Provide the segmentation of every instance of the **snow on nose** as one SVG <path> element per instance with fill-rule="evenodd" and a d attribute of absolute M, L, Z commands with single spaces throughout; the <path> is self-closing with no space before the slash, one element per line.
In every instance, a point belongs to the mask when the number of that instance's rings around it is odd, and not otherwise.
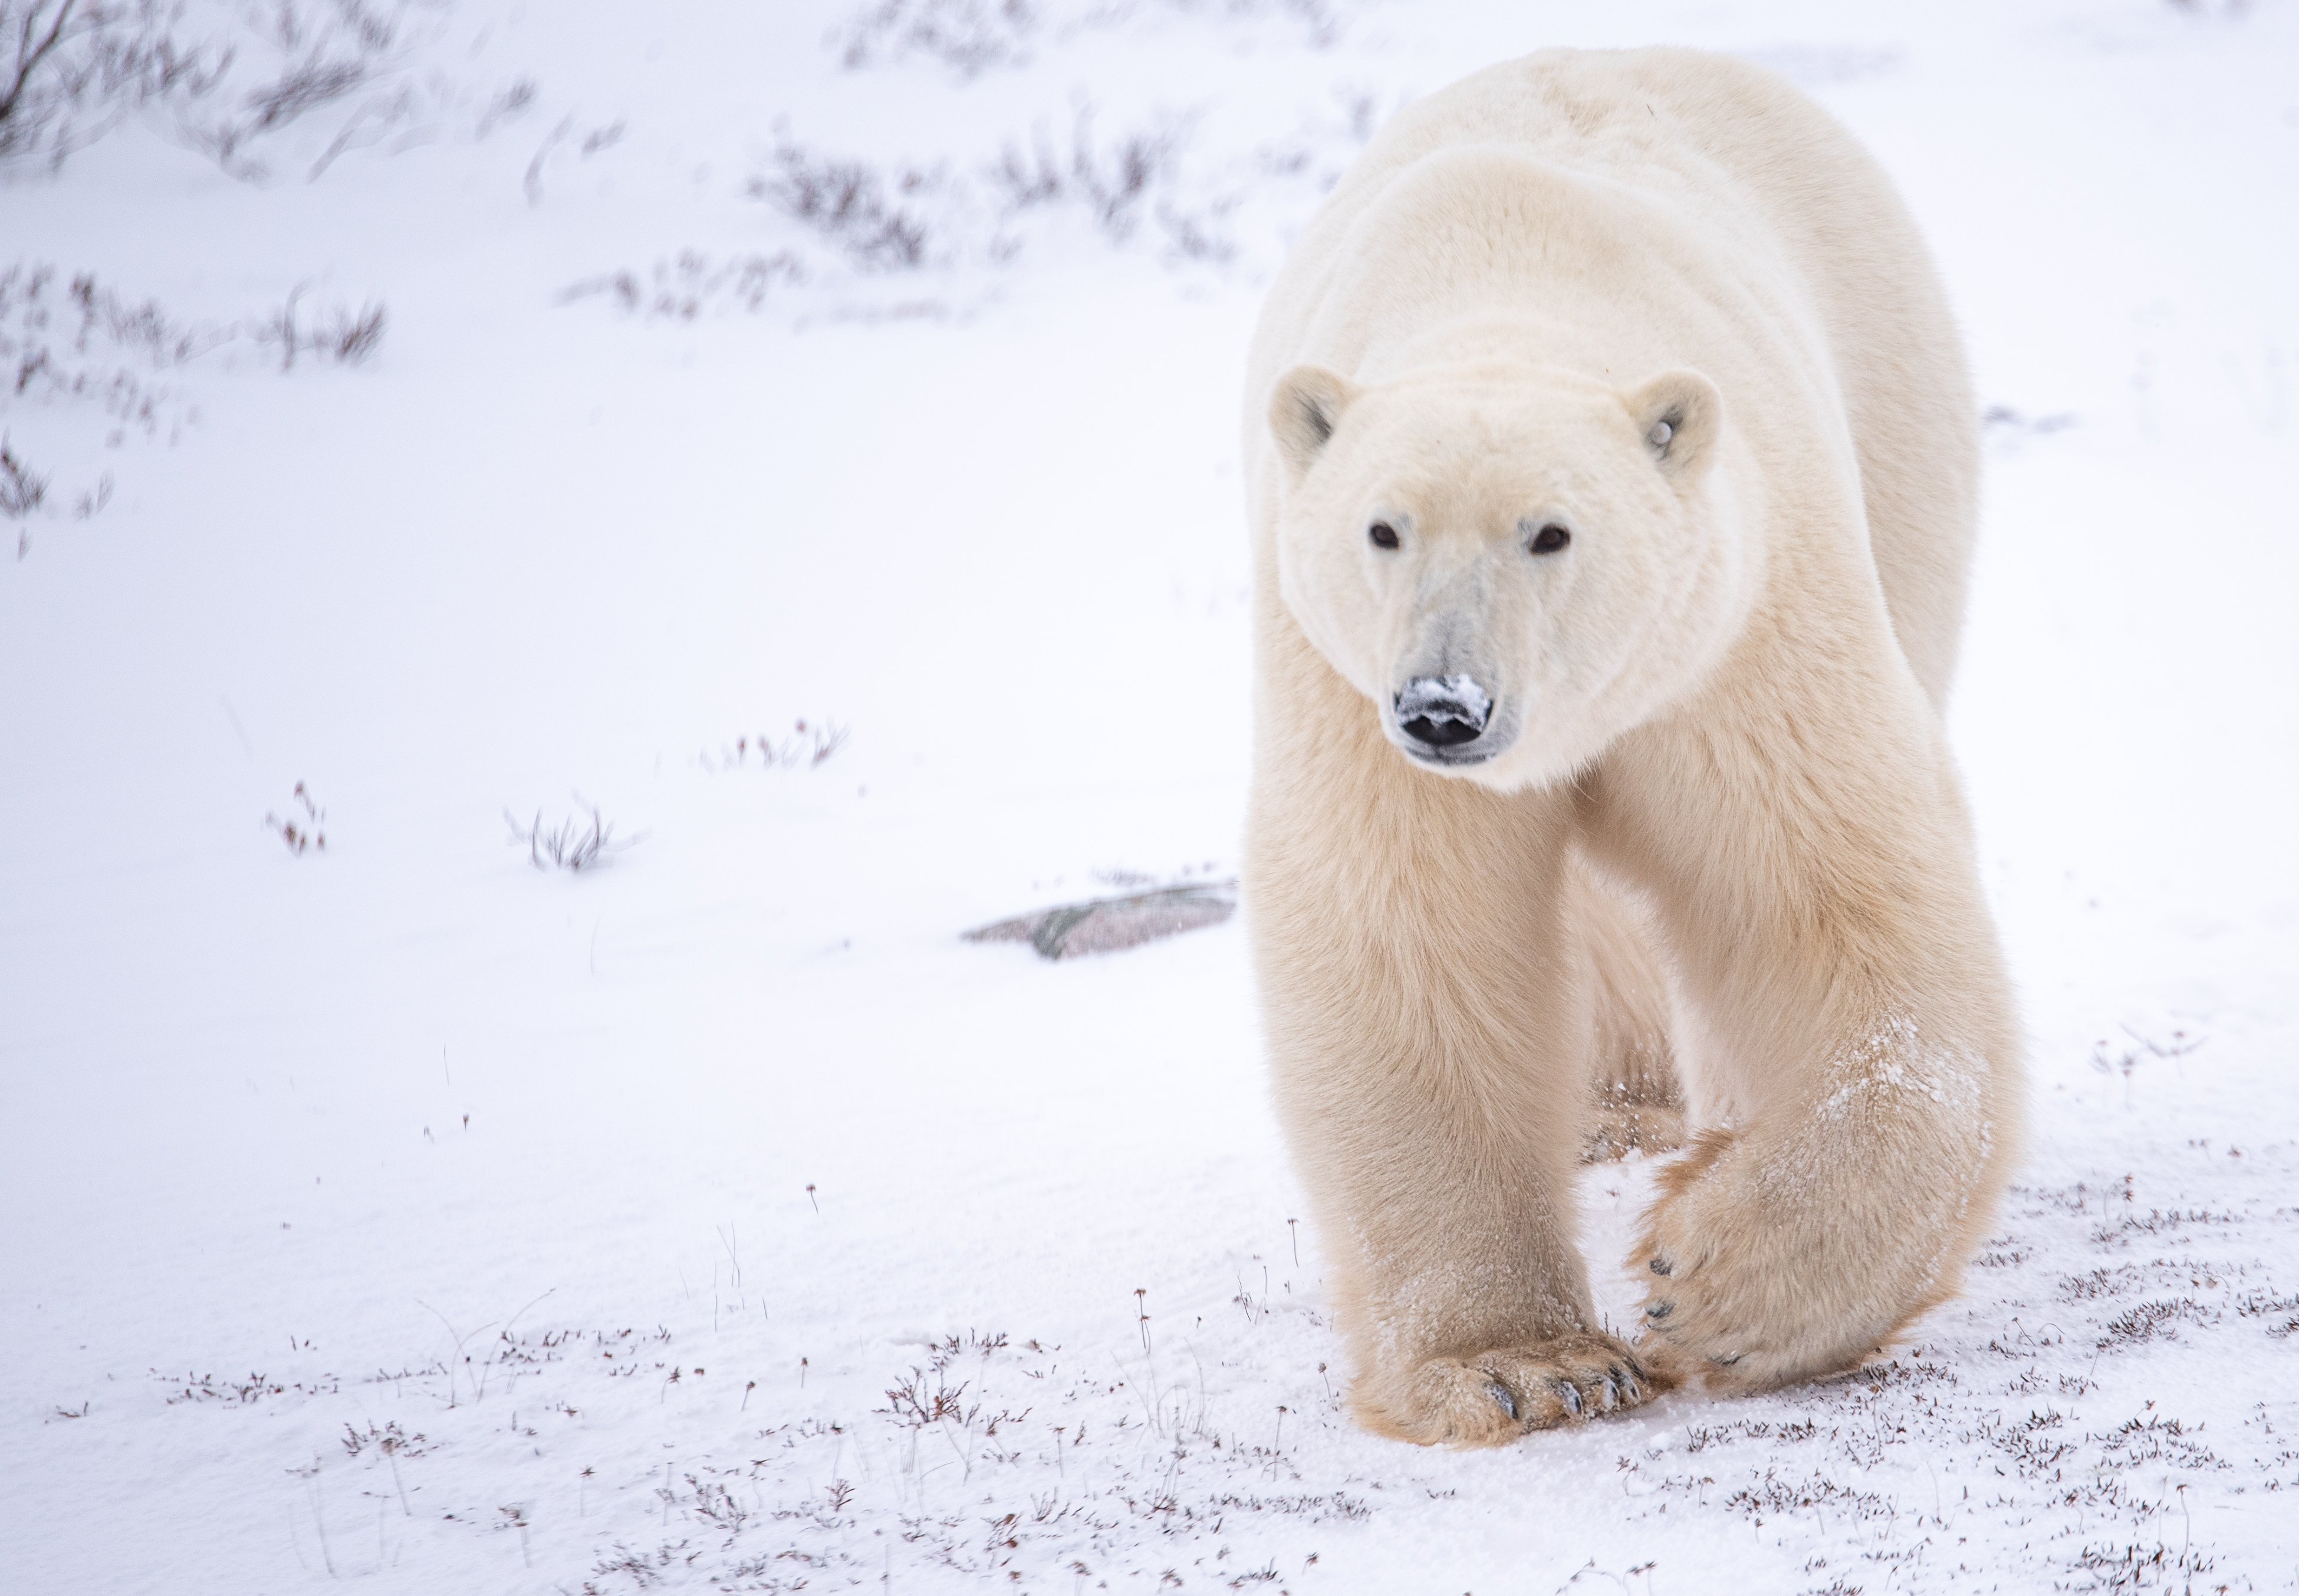
<path fill-rule="evenodd" d="M 1412 679 L 1397 695 L 1393 706 L 1398 725 L 1409 737 L 1432 748 L 1448 748 L 1470 742 L 1482 735 L 1490 715 L 1492 700 L 1470 675 L 1457 674 L 1443 677 L 1423 677 Z"/>

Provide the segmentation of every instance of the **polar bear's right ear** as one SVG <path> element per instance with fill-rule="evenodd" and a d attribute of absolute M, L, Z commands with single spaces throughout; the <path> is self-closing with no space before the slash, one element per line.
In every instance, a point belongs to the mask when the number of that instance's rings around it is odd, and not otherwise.
<path fill-rule="evenodd" d="M 1712 381 L 1697 371 L 1679 369 L 1653 378 L 1624 399 L 1647 449 L 1664 473 L 1681 480 L 1694 477 L 1710 455 L 1721 424 L 1722 398 Z"/>
<path fill-rule="evenodd" d="M 1294 478 L 1305 475 L 1338 426 L 1342 414 L 1361 391 L 1357 386 L 1331 370 L 1306 363 L 1288 370 L 1277 382 L 1270 401 L 1269 420 L 1273 434 Z"/>

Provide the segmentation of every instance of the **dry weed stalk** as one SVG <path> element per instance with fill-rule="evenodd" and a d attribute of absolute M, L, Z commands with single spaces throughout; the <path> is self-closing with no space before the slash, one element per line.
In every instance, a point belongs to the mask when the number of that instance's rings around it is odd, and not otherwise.
<path fill-rule="evenodd" d="M 49 483 L 48 476 L 33 471 L 9 446 L 5 434 L 0 434 L 0 515 L 13 520 L 24 520 L 44 504 Z"/>
<path fill-rule="evenodd" d="M 503 811 L 512 844 L 527 847 L 531 863 L 538 871 L 556 868 L 577 873 L 604 865 L 615 855 L 643 840 L 643 834 L 617 840 L 613 823 L 604 821 L 599 807 L 586 803 L 578 794 L 574 801 L 588 815 L 587 827 L 583 814 L 571 815 L 553 825 L 546 826 L 541 810 L 523 827 L 508 809 Z"/>
<path fill-rule="evenodd" d="M 298 284 L 282 305 L 254 329 L 253 336 L 261 343 L 279 349 L 282 371 L 293 370 L 297 356 L 306 354 L 326 363 L 355 364 L 366 361 L 378 348 L 387 323 L 387 312 L 383 305 L 369 301 L 356 312 L 337 305 L 311 323 L 299 322 L 297 311 L 306 286 Z"/>
<path fill-rule="evenodd" d="M 703 769 L 714 774 L 747 767 L 754 757 L 764 770 L 812 769 L 819 767 L 840 752 L 849 742 L 851 729 L 838 722 L 811 724 L 801 718 L 791 735 L 779 739 L 764 733 L 739 737 L 731 748 L 723 744 L 715 758 L 707 750 L 697 756 Z"/>
<path fill-rule="evenodd" d="M 293 814 L 284 821 L 275 813 L 267 813 L 264 821 L 266 827 L 278 835 L 290 853 L 298 857 L 313 849 L 323 853 L 328 842 L 321 828 L 326 812 L 318 807 L 303 782 L 299 781 L 294 789 L 293 802 L 303 811 L 300 819 Z"/>

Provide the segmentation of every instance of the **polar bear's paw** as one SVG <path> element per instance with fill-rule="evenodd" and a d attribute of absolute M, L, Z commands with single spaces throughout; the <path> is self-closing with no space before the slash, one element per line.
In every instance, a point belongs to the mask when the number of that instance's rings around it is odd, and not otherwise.
<path fill-rule="evenodd" d="M 1858 1245 L 1855 1238 L 1829 1235 L 1828 1227 L 1789 1224 L 1778 1203 L 1755 1187 L 1735 1137 L 1713 1131 L 1697 1138 L 1689 1153 L 1662 1173 L 1662 1193 L 1631 1259 L 1647 1281 L 1640 1351 L 1651 1365 L 1675 1381 L 1699 1381 L 1720 1390 L 1757 1391 L 1851 1367 L 1874 1349 L 1887 1326 L 1922 1306 L 1922 1280 L 1900 1278 L 1905 1262 L 1883 1247 Z"/>
<path fill-rule="evenodd" d="M 1361 1391 L 1357 1405 L 1361 1420 L 1380 1434 L 1420 1443 L 1470 1447 L 1504 1444 L 1525 1434 L 1635 1407 L 1665 1389 L 1667 1384 L 1621 1341 L 1601 1334 L 1575 1334 L 1526 1345 L 1495 1349 L 1473 1356 L 1433 1358 L 1374 1392 Z"/>

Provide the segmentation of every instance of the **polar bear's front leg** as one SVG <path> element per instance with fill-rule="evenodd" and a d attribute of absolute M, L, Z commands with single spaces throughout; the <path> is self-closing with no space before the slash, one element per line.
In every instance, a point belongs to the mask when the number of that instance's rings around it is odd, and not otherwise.
<path fill-rule="evenodd" d="M 1686 1157 L 1667 1170 L 1638 1252 L 1648 1287 L 1644 1318 L 1656 1362 L 1674 1374 L 1757 1389 L 1854 1366 L 1911 1318 L 1954 1292 L 1965 1252 L 1993 1202 L 1996 1099 L 1987 1060 L 1978 1049 L 1933 1035 L 1904 1012 L 1855 1028 L 1814 1075 L 1809 1091 L 1790 1093 L 1743 1129 L 1706 1131 Z"/>
<path fill-rule="evenodd" d="M 1624 1409 L 1656 1394 L 1664 1383 L 1623 1341 L 1599 1327 L 1570 1225 L 1581 1093 L 1559 1081 L 1551 1101 L 1527 1101 L 1524 1054 L 1498 1050 L 1489 1058 L 1387 1057 L 1375 1079 L 1328 1067 L 1304 1079 L 1281 1068 L 1280 1088 L 1297 1154 L 1321 1217 L 1331 1300 L 1357 1368 L 1350 1401 L 1357 1419 L 1377 1432 L 1424 1444 L 1497 1445 L 1534 1430 Z M 1496 1065 L 1520 1078 L 1502 1084 L 1462 1079 Z M 1346 1095 L 1332 1089 L 1355 1076 Z"/>
<path fill-rule="evenodd" d="M 1502 797 L 1390 767 L 1385 749 L 1345 779 L 1263 786 L 1249 844 L 1248 893 L 1278 1106 L 1318 1223 L 1332 1309 L 1357 1368 L 1350 1399 L 1357 1419 L 1382 1434 L 1424 1443 L 1487 1444 L 1640 1402 L 1660 1388 L 1655 1375 L 1596 1318 L 1574 1234 L 1574 1185 L 1588 1104 L 1589 1034 L 1559 902 L 1569 802 L 1564 795 Z M 1349 807 L 1329 813 L 1311 803 L 1337 794 Z"/>
<path fill-rule="evenodd" d="M 1614 866 L 1650 890 L 1673 954 L 1681 1018 L 1692 1021 L 1680 1060 L 1702 1134 L 1666 1173 L 1636 1264 L 1650 1293 L 1643 1319 L 1663 1366 L 1724 1384 L 1761 1387 L 1853 1366 L 1917 1315 L 1953 1293 L 2014 1156 L 2022 1107 L 2018 1028 L 1943 736 L 1905 671 L 1753 655 L 1743 679 L 1622 745 L 1589 814 L 1595 844 Z"/>

